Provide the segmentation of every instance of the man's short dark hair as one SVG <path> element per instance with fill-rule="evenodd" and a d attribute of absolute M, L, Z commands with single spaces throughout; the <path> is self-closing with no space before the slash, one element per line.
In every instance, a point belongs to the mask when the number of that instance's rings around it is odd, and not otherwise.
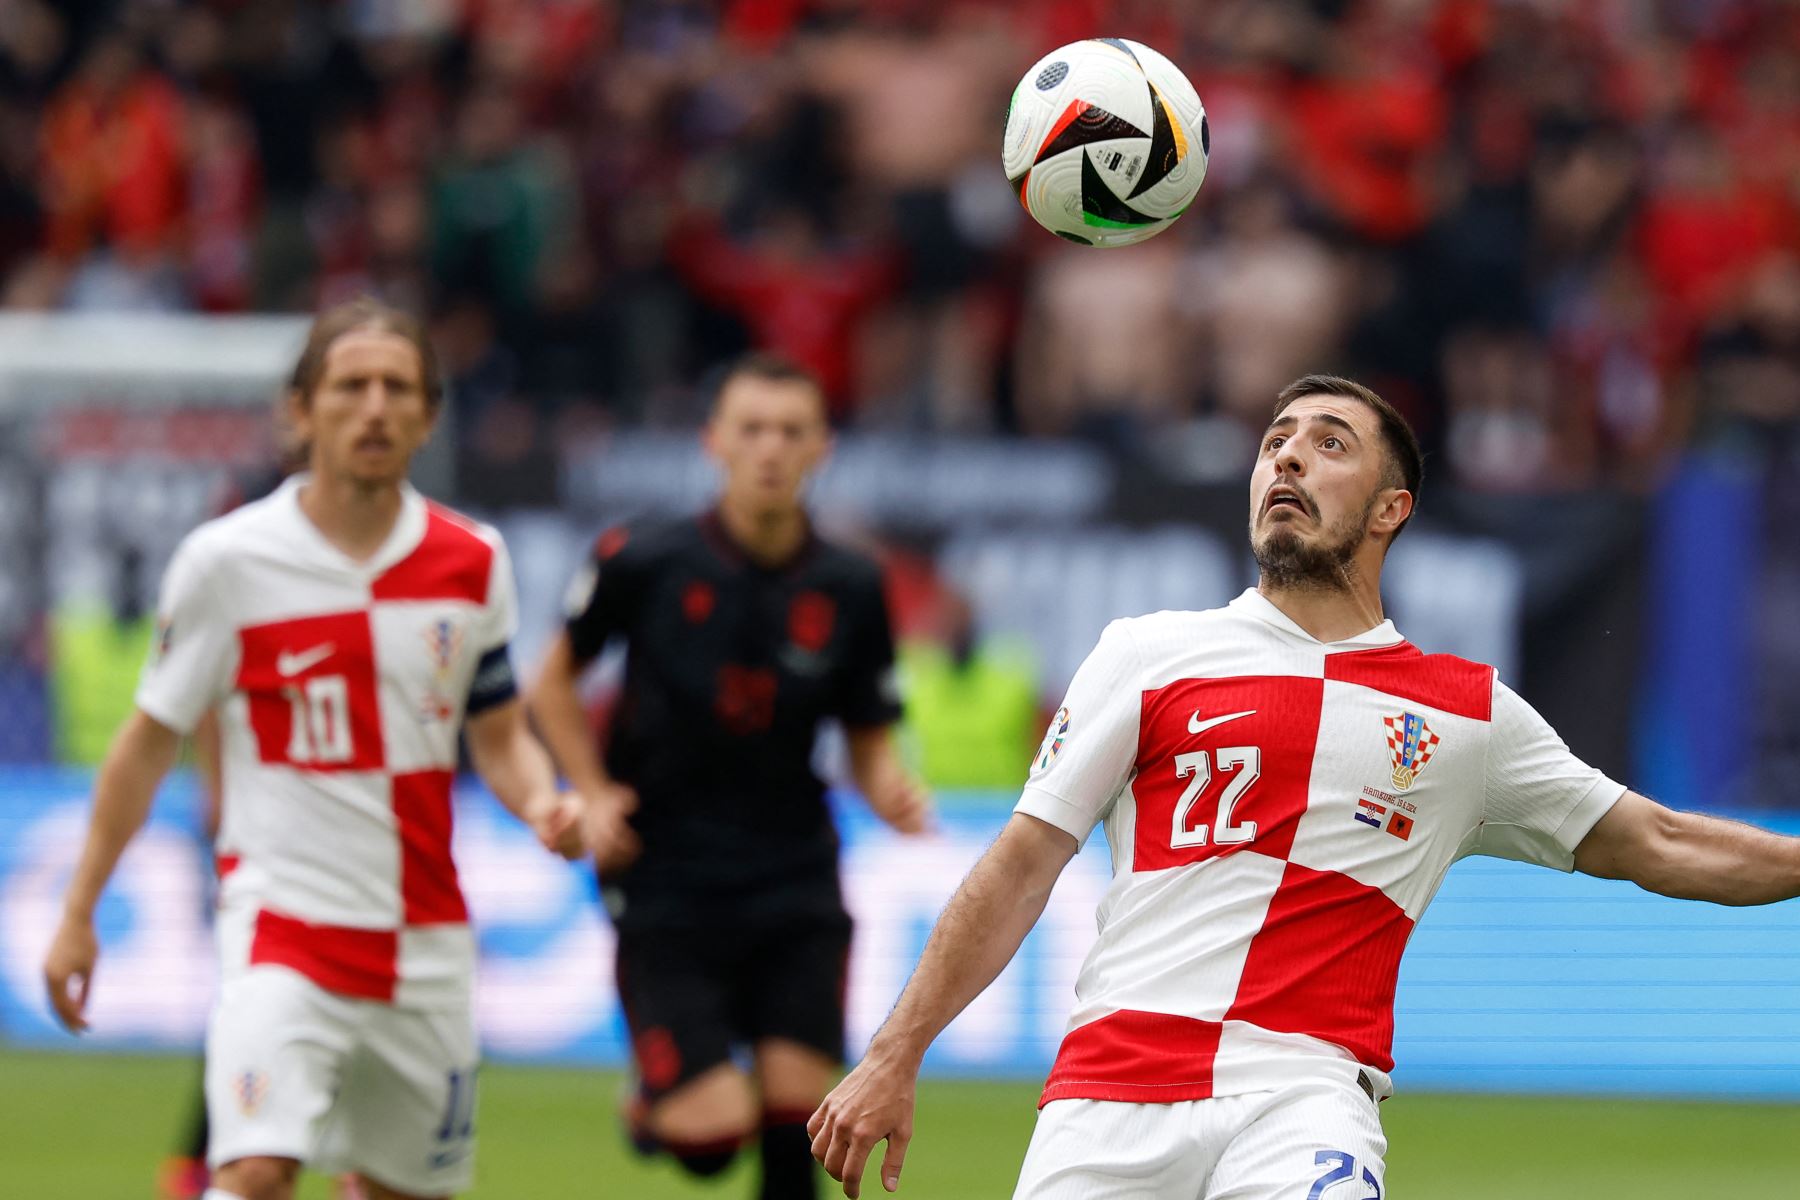
<path fill-rule="evenodd" d="M 1417 438 L 1407 421 L 1397 409 L 1371 389 L 1348 378 L 1323 374 L 1309 374 L 1290 383 L 1279 393 L 1271 419 L 1278 419 L 1289 406 L 1300 399 L 1317 396 L 1337 396 L 1352 399 L 1365 405 L 1376 413 L 1387 453 L 1383 484 L 1388 487 L 1402 487 L 1412 495 L 1416 512 L 1424 473 L 1423 454 Z M 1405 525 L 1404 520 L 1395 531 L 1395 537 Z"/>
<path fill-rule="evenodd" d="M 823 387 L 815 375 L 786 356 L 771 351 L 755 351 L 733 360 L 717 371 L 711 391 L 710 414 L 716 416 L 720 401 L 731 382 L 741 379 L 752 379 L 766 382 L 799 384 L 809 388 L 819 400 L 821 417 L 828 413 Z"/>
<path fill-rule="evenodd" d="M 340 336 L 366 328 L 399 335 L 413 345 L 420 358 L 421 380 L 428 407 L 435 412 L 442 397 L 443 387 L 436 354 L 422 322 L 404 310 L 369 296 L 363 296 L 334 306 L 320 313 L 315 320 L 289 380 L 289 388 L 300 397 L 303 405 L 310 403 L 314 391 L 323 380 L 326 358 L 330 348 Z"/>

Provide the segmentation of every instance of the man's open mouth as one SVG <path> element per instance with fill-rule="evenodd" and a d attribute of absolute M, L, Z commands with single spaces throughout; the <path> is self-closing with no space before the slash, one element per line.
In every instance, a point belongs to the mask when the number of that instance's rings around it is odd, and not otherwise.
<path fill-rule="evenodd" d="M 1296 490 L 1278 484 L 1266 494 L 1263 510 L 1265 515 L 1283 508 L 1291 508 L 1305 515 L 1311 516 L 1311 508 Z"/>

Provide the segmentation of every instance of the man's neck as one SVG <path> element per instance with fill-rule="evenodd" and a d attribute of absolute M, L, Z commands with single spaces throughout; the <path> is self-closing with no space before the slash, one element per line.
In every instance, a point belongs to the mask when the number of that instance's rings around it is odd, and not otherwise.
<path fill-rule="evenodd" d="M 1258 592 L 1310 636 L 1323 643 L 1332 643 L 1361 635 L 1381 624 L 1384 618 L 1377 573 L 1351 573 L 1340 586 L 1306 585 L 1279 587 L 1264 579 L 1258 581 Z"/>
<path fill-rule="evenodd" d="M 370 484 L 348 479 L 329 479 L 316 474 L 302 485 L 297 498 L 301 510 L 328 542 L 354 561 L 365 562 L 378 551 L 392 532 L 402 507 L 402 488 L 394 483 Z"/>
<path fill-rule="evenodd" d="M 807 539 L 809 527 L 804 510 L 797 506 L 786 510 L 759 511 L 735 504 L 728 498 L 722 498 L 718 506 L 719 517 L 728 535 L 747 557 L 762 566 L 777 566 L 790 561 Z"/>

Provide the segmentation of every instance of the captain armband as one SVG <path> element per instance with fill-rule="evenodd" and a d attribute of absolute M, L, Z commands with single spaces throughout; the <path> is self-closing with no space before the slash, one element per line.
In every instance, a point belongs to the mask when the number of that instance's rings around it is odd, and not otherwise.
<path fill-rule="evenodd" d="M 502 644 L 484 653 L 479 659 L 471 684 L 466 707 L 466 715 L 473 716 L 514 699 L 518 693 L 516 680 L 511 662 L 508 644 Z"/>

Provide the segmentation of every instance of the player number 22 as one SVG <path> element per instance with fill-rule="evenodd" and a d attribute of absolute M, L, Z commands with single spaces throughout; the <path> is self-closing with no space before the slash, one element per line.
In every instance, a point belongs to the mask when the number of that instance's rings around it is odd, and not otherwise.
<path fill-rule="evenodd" d="M 1356 1178 L 1357 1164 L 1355 1157 L 1342 1151 L 1320 1151 L 1315 1154 L 1314 1166 L 1329 1165 L 1331 1169 L 1317 1178 L 1308 1194 L 1307 1200 L 1322 1200 L 1328 1192 L 1336 1193 L 1335 1184 Z M 1372 1193 L 1365 1193 L 1362 1200 L 1384 1200 L 1380 1182 L 1371 1168 L 1365 1165 L 1361 1172 L 1361 1182 L 1373 1189 Z"/>
<path fill-rule="evenodd" d="M 287 759 L 296 764 L 348 762 L 353 756 L 347 680 L 340 675 L 314 677 L 284 689 L 290 703 L 290 736 Z"/>
<path fill-rule="evenodd" d="M 1253 841 L 1257 832 L 1256 821 L 1232 824 L 1232 809 L 1260 775 L 1260 747 L 1231 747 L 1210 751 L 1199 751 L 1175 755 L 1177 779 L 1192 777 L 1174 808 L 1171 838 L 1171 847 L 1200 847 L 1210 844 L 1231 845 Z M 1219 797 L 1215 826 L 1201 823 L 1189 826 L 1190 812 L 1211 780 L 1215 754 L 1218 771 L 1233 773 Z"/>

